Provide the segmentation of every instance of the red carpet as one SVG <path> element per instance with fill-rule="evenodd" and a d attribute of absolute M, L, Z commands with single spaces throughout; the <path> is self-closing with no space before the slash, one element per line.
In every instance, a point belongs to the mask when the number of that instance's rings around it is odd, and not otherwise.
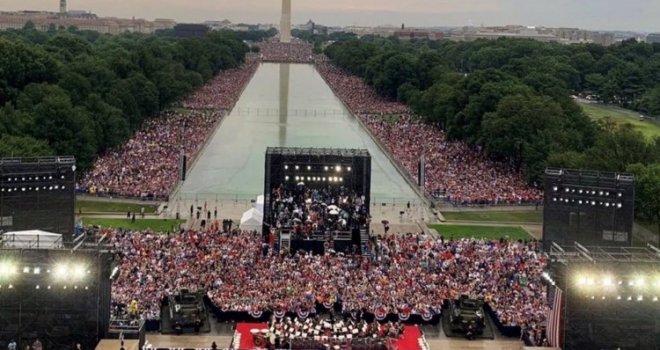
<path fill-rule="evenodd" d="M 255 348 L 250 330 L 253 329 L 259 329 L 259 330 L 268 328 L 268 323 L 238 323 L 236 327 L 236 332 L 241 335 L 240 340 L 240 349 L 244 349 L 249 350 Z"/>
<path fill-rule="evenodd" d="M 419 340 L 422 336 L 420 329 L 416 326 L 405 326 L 403 337 L 394 343 L 395 349 L 393 350 L 421 350 Z M 254 349 L 254 345 L 250 329 L 264 329 L 269 326 L 265 323 L 238 323 L 236 327 L 236 332 L 240 334 L 240 349 L 250 350 Z"/>
<path fill-rule="evenodd" d="M 419 342 L 419 340 L 422 336 L 420 329 L 416 326 L 405 326 L 404 333 L 402 338 L 395 342 L 394 341 L 395 350 L 420 350 L 421 348 Z"/>

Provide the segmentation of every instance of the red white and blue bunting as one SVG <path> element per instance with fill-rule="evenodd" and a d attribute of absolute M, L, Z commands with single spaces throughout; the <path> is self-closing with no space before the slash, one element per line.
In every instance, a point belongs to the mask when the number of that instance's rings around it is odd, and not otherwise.
<path fill-rule="evenodd" d="M 410 315 L 410 313 L 403 312 L 399 312 L 398 316 L 400 321 L 407 321 L 409 319 Z"/>
<path fill-rule="evenodd" d="M 286 314 L 287 313 L 283 310 L 278 309 L 273 312 L 274 316 L 279 319 L 283 318 Z"/>
<path fill-rule="evenodd" d="M 305 319 L 310 315 L 309 311 L 303 310 L 302 309 L 297 312 L 299 318 L 304 320 Z"/>
<path fill-rule="evenodd" d="M 249 313 L 251 317 L 255 318 L 256 319 L 260 319 L 263 314 L 264 313 L 260 310 L 251 310 Z"/>
<path fill-rule="evenodd" d="M 381 309 L 377 309 L 374 314 L 376 319 L 380 321 L 384 320 L 387 316 L 387 312 L 385 310 Z"/>

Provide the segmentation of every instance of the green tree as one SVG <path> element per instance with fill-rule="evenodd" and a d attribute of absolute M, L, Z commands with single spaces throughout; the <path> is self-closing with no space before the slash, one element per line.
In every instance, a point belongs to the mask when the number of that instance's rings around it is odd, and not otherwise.
<path fill-rule="evenodd" d="M 631 164 L 626 170 L 635 175 L 635 211 L 638 216 L 655 222 L 658 226 L 658 232 L 660 232 L 660 163 L 656 163 L 645 165 L 639 164 Z"/>
<path fill-rule="evenodd" d="M 7 157 L 31 157 L 52 156 L 54 153 L 45 141 L 38 140 L 29 136 L 23 136 L 1 135 L 0 133 L 0 158 Z"/>

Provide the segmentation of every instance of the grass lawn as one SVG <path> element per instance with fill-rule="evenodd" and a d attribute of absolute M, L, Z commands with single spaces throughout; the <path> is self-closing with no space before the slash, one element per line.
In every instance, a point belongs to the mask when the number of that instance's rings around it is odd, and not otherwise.
<path fill-rule="evenodd" d="M 182 223 L 186 221 L 181 220 L 177 222 L 177 220 L 161 219 L 138 219 L 133 223 L 128 219 L 102 218 L 87 218 L 83 217 L 83 223 L 85 226 L 90 225 L 97 225 L 103 227 L 121 228 L 129 230 L 145 230 L 149 229 L 158 232 L 172 232 L 175 225 L 178 226 L 178 223 Z"/>
<path fill-rule="evenodd" d="M 504 211 L 500 212 L 496 211 L 479 211 L 457 212 L 442 212 L 445 219 L 451 221 L 455 220 L 462 221 L 472 221 L 495 222 L 519 222 L 538 223 L 542 223 L 543 219 L 543 213 L 542 209 L 537 211 Z"/>
<path fill-rule="evenodd" d="M 596 104 L 580 104 L 585 112 L 594 120 L 598 120 L 607 117 L 609 117 L 617 123 L 631 123 L 636 129 L 640 131 L 646 136 L 648 140 L 652 140 L 655 136 L 660 136 L 660 125 L 654 122 L 647 120 L 643 121 L 639 120 L 639 113 L 637 112 L 615 107 Z"/>
<path fill-rule="evenodd" d="M 133 212 L 140 213 L 141 208 L 144 207 L 146 213 L 156 213 L 158 206 L 151 204 L 140 204 L 128 203 L 114 202 L 94 201 L 76 200 L 76 213 L 80 212 L 85 213 L 93 212 L 112 213 L 126 213 L 130 211 Z"/>
<path fill-rule="evenodd" d="M 526 231 L 519 227 L 511 226 L 500 227 L 486 226 L 474 226 L 452 225 L 430 225 L 429 227 L 435 229 L 438 233 L 446 238 L 481 238 L 494 239 L 507 238 L 515 240 L 522 239 L 530 239 L 532 238 Z"/>

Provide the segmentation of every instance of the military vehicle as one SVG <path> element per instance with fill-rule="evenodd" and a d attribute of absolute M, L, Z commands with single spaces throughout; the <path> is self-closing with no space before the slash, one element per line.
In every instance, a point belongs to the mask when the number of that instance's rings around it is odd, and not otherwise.
<path fill-rule="evenodd" d="M 206 321 L 206 315 L 207 315 L 204 302 L 204 291 L 191 292 L 185 289 L 183 289 L 169 296 L 169 308 L 171 323 L 175 328 L 180 330 L 187 327 L 194 327 L 197 331 Z"/>
<path fill-rule="evenodd" d="M 483 299 L 471 299 L 465 295 L 450 302 L 449 313 L 449 318 L 452 331 L 466 334 L 466 336 L 470 338 L 482 334 L 485 326 L 485 322 L 483 308 L 484 303 Z"/>

